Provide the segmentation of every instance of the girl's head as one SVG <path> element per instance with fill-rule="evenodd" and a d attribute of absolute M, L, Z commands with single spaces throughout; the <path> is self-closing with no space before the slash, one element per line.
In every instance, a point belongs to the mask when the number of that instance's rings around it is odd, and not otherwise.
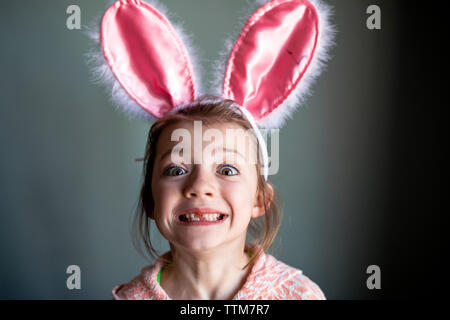
<path fill-rule="evenodd" d="M 267 250 L 274 240 L 280 224 L 280 216 L 273 187 L 264 179 L 261 173 L 261 163 L 258 140 L 253 135 L 251 125 L 232 100 L 223 100 L 208 96 L 203 96 L 186 107 L 173 112 L 154 123 L 149 132 L 144 161 L 144 180 L 140 195 L 138 210 L 135 221 L 135 243 L 138 249 L 141 237 L 150 256 L 155 257 L 159 255 L 150 241 L 150 230 L 151 220 L 155 221 L 160 232 L 170 243 L 172 250 L 179 248 L 195 251 L 207 251 L 225 243 L 246 241 L 247 228 L 253 236 L 253 241 L 259 245 L 260 251 L 254 254 L 249 262 L 250 266 L 263 250 Z M 188 224 L 197 218 L 217 220 L 215 224 L 199 225 Z M 199 216 L 187 215 L 196 212 Z M 206 216 L 210 211 L 213 215 Z"/>
<path fill-rule="evenodd" d="M 92 34 L 98 45 L 99 53 L 89 55 L 95 75 L 112 89 L 113 100 L 128 113 L 146 118 L 150 114 L 159 119 L 150 129 L 144 162 L 144 180 L 140 195 L 139 209 L 135 226 L 150 254 L 155 257 L 157 253 L 150 242 L 150 226 L 152 219 L 171 245 L 172 250 L 184 247 L 191 250 L 208 250 L 224 241 L 245 241 L 247 228 L 264 251 L 272 244 L 279 226 L 280 219 L 273 190 L 260 173 L 261 165 L 258 141 L 254 139 L 249 148 L 256 154 L 257 160 L 254 164 L 248 151 L 242 157 L 236 156 L 242 152 L 234 147 L 224 153 L 236 155 L 234 163 L 216 161 L 212 151 L 223 152 L 228 148 L 223 140 L 210 150 L 211 141 L 197 148 L 195 141 L 195 121 L 201 121 L 203 128 L 211 128 L 223 133 L 230 129 L 251 130 L 251 125 L 231 100 L 194 100 L 189 107 L 172 111 L 182 104 L 193 101 L 198 93 L 195 79 L 199 79 L 193 69 L 190 56 L 179 33 L 162 13 L 150 5 L 140 1 L 117 1 L 106 10 L 101 22 L 100 34 Z M 334 36 L 334 29 L 329 23 L 330 8 L 322 3 L 315 5 L 307 1 L 290 1 L 287 7 L 283 1 L 267 1 L 250 16 L 232 48 L 227 61 L 220 65 L 225 72 L 221 78 L 222 98 L 232 98 L 258 123 L 271 128 L 280 128 L 309 93 L 309 88 L 324 67 Z M 177 215 L 193 208 L 208 208 L 225 213 L 226 219 L 214 226 L 183 226 Z M 191 141 L 193 148 L 184 146 L 177 158 L 177 141 L 171 141 L 172 133 L 178 129 L 194 137 Z M 245 141 L 245 135 L 238 135 L 238 141 Z M 269 46 L 266 39 L 268 34 L 272 35 Z M 153 30 L 152 37 L 148 37 L 149 28 Z M 201 163 L 195 161 L 195 157 L 203 159 Z M 260 251 L 252 256 L 258 257 Z"/>

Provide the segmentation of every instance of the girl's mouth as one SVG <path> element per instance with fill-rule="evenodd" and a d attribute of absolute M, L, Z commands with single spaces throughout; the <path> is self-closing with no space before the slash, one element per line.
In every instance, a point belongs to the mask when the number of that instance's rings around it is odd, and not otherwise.
<path fill-rule="evenodd" d="M 228 216 L 227 214 L 210 212 L 212 213 L 190 213 L 182 214 L 178 216 L 178 221 L 183 224 L 188 225 L 203 225 L 218 224 L 222 223 L 226 220 Z"/>

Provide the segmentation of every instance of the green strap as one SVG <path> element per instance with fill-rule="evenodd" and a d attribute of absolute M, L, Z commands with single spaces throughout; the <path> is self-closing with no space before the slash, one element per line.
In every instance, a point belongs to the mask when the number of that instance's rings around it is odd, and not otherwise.
<path fill-rule="evenodd" d="M 161 285 L 160 280 L 162 272 L 165 267 L 164 265 L 159 271 L 157 275 L 157 281 L 159 285 Z"/>

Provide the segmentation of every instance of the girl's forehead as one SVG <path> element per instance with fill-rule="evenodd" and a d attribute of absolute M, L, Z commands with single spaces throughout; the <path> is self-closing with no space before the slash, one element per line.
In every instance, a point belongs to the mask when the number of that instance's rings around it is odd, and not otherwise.
<path fill-rule="evenodd" d="M 223 138 L 222 140 L 233 138 L 245 134 L 252 134 L 253 129 L 247 129 L 236 123 L 230 122 L 210 123 L 200 120 L 192 120 L 190 121 L 184 120 L 170 125 L 163 129 L 160 137 L 164 136 L 164 140 L 169 141 L 174 139 L 180 136 L 193 139 L 203 138 L 207 140 L 212 137 L 217 138 Z M 189 131 L 189 136 L 186 135 Z"/>
<path fill-rule="evenodd" d="M 175 150 L 178 153 L 183 153 L 181 149 L 190 149 L 190 154 L 209 152 L 214 151 L 215 157 L 219 154 L 234 153 L 238 155 L 246 161 L 256 161 L 257 141 L 252 129 L 246 129 L 237 123 L 227 122 L 211 124 L 205 124 L 203 121 L 197 120 L 191 121 L 183 121 L 167 126 L 163 131 L 158 141 L 157 152 L 160 156 Z"/>

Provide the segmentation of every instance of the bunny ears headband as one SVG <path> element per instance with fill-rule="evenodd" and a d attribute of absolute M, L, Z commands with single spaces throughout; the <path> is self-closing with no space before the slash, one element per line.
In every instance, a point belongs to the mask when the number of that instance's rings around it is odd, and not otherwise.
<path fill-rule="evenodd" d="M 234 44 L 228 57 L 222 77 L 220 97 L 230 99 L 237 103 L 254 127 L 279 128 L 306 96 L 313 80 L 318 76 L 328 58 L 327 53 L 333 42 L 334 31 L 329 23 L 330 9 L 319 0 L 266 0 L 249 18 Z M 103 15 L 100 34 L 92 34 L 95 40 L 100 41 L 102 52 L 100 56 L 91 55 L 94 71 L 103 81 L 112 86 L 112 92 L 115 102 L 127 112 L 146 118 L 161 118 L 176 108 L 187 106 L 199 96 L 192 61 L 193 56 L 189 55 L 180 31 L 175 29 L 166 16 L 144 1 L 136 0 L 120 0 L 111 5 Z M 267 151 L 263 143 L 264 162 L 267 169 Z"/>

